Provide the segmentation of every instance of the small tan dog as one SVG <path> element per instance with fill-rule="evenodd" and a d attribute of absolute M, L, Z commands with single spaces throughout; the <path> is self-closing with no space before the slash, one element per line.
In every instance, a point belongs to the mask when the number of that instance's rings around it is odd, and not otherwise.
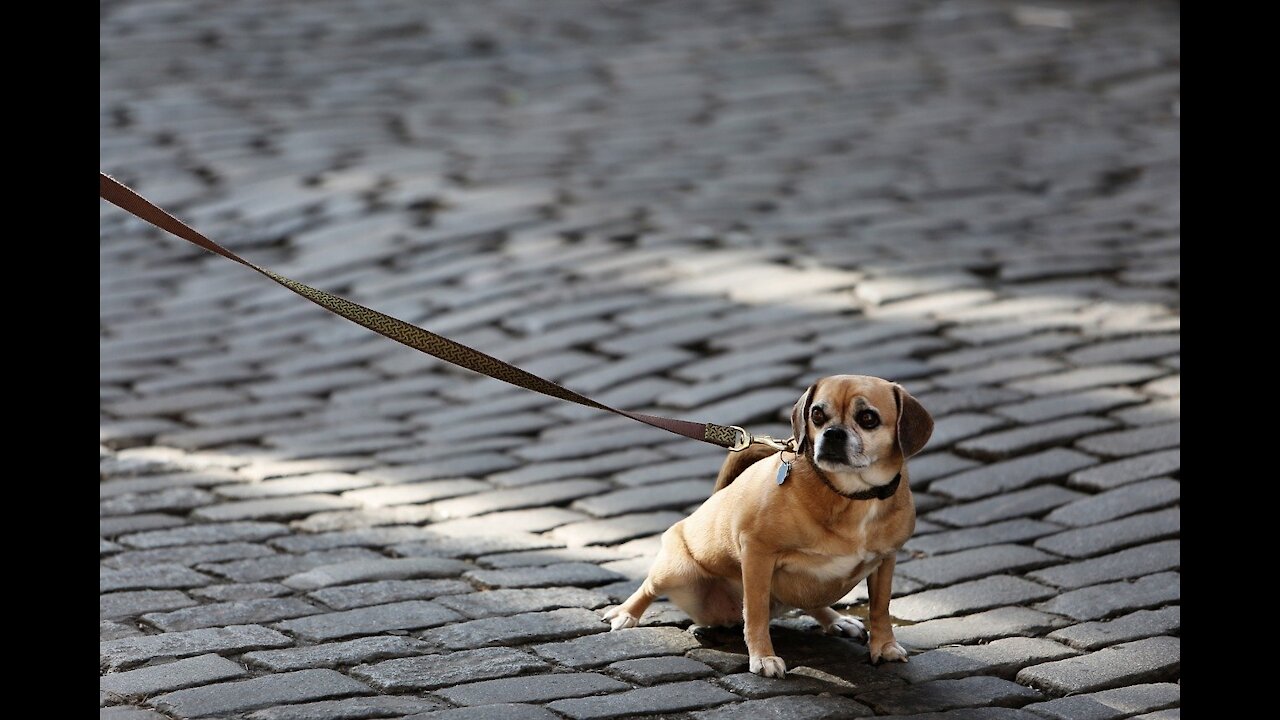
<path fill-rule="evenodd" d="M 895 639 L 888 610 L 896 554 L 914 530 L 915 514 L 905 461 L 924 447 L 934 429 L 931 415 L 899 385 L 870 376 L 840 375 L 819 379 L 795 404 L 791 418 L 796 453 L 780 452 L 759 444 L 729 455 L 722 467 L 713 494 L 692 515 L 672 526 L 662 537 L 662 546 L 644 583 L 630 598 L 604 615 L 614 630 L 635 626 L 652 601 L 664 593 L 694 620 L 693 632 L 702 627 L 743 623 L 752 672 L 769 677 L 785 677 L 786 663 L 775 655 L 768 628 L 771 617 L 795 607 L 817 619 L 827 633 L 860 638 L 866 636 L 862 623 L 829 607 L 865 577 L 868 581 L 871 661 L 906 661 L 907 653 Z"/>

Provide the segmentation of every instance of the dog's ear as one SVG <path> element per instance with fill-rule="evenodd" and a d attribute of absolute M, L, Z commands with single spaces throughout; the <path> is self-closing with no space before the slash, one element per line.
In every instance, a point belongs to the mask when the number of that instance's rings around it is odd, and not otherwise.
<path fill-rule="evenodd" d="M 899 385 L 895 385 L 895 398 L 898 406 L 897 441 L 904 460 L 920 452 L 931 437 L 935 423 L 931 416 L 915 398 Z"/>
<path fill-rule="evenodd" d="M 792 436 L 795 440 L 796 453 L 805 454 L 808 442 L 808 416 L 817 385 L 815 381 L 805 392 L 794 405 L 791 416 Z"/>

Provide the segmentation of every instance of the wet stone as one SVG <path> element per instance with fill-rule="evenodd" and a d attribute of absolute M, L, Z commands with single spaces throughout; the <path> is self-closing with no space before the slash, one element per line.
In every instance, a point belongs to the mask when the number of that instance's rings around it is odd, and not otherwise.
<path fill-rule="evenodd" d="M 699 641 L 691 634 L 679 629 L 670 627 L 642 627 L 622 630 L 600 635 L 593 635 L 563 642 L 538 645 L 532 648 L 536 653 L 558 663 L 575 668 L 594 668 L 621 660 L 650 656 L 671 655 L 681 655 L 690 650 L 700 647 Z M 604 630 L 609 626 L 602 622 L 599 616 L 592 613 L 595 622 Z"/>

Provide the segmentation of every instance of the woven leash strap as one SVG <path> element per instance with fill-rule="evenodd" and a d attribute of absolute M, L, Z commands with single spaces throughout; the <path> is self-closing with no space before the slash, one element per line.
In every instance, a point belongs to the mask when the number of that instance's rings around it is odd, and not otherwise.
<path fill-rule="evenodd" d="M 732 449 L 744 449 L 751 441 L 751 436 L 739 427 L 699 423 L 616 409 L 472 348 L 393 317 L 291 279 L 252 263 L 206 237 L 106 174 L 100 172 L 100 197 L 153 226 L 251 269 L 333 313 L 402 344 L 450 363 L 519 387 L 559 399 L 610 412 L 689 438 Z"/>

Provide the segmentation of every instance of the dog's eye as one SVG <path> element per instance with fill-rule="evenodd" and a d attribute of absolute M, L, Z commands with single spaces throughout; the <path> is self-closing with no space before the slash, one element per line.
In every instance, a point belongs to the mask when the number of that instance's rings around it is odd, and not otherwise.
<path fill-rule="evenodd" d="M 856 414 L 856 422 L 863 428 L 869 430 L 876 428 L 880 425 L 880 419 L 877 413 L 871 410 L 863 410 Z"/>
<path fill-rule="evenodd" d="M 825 411 L 821 408 L 813 408 L 811 415 L 813 421 L 816 426 L 820 427 L 826 423 L 829 418 Z"/>

